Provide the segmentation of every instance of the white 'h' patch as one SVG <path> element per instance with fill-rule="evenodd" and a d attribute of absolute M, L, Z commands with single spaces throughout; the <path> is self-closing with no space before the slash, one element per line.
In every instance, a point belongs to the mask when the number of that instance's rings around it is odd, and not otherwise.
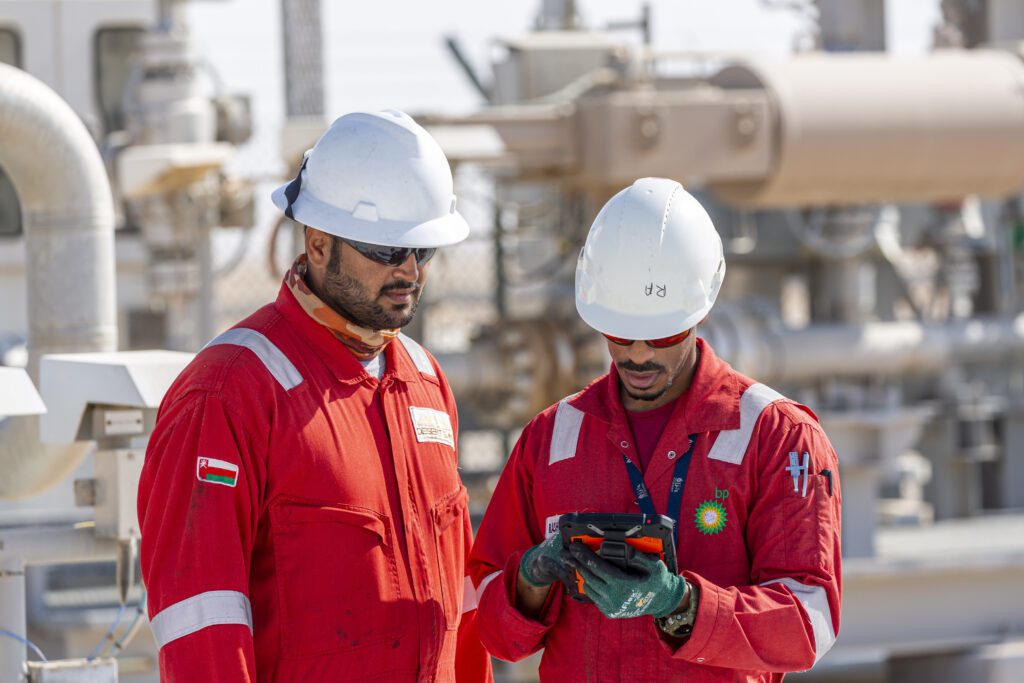
<path fill-rule="evenodd" d="M 545 539 L 550 539 L 560 531 L 559 526 L 559 522 L 561 515 L 556 514 L 549 517 L 545 520 Z"/>

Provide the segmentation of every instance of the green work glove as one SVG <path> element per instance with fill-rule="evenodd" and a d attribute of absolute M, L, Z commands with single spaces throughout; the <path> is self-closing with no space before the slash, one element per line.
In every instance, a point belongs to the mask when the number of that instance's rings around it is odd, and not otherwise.
<path fill-rule="evenodd" d="M 567 570 L 562 558 L 562 544 L 561 535 L 557 533 L 545 541 L 528 549 L 522 556 L 520 564 L 520 574 L 528 584 L 539 588 L 547 586 L 562 579 Z"/>
<path fill-rule="evenodd" d="M 661 617 L 669 615 L 679 607 L 687 590 L 687 581 L 681 576 L 672 574 L 664 563 L 655 555 L 639 553 L 630 561 L 631 567 L 637 564 L 637 571 L 624 570 L 600 557 L 581 543 L 571 543 L 568 553 L 570 565 L 578 571 L 584 579 L 585 593 L 605 616 L 612 618 L 631 618 L 646 615 Z"/>

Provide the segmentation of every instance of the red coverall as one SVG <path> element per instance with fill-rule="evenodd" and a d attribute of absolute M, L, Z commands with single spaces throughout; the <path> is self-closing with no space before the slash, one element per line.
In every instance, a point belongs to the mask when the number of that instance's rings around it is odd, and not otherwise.
<path fill-rule="evenodd" d="M 385 347 L 386 372 L 381 380 L 371 376 L 331 332 L 308 316 L 285 285 L 276 300 L 209 344 L 178 378 L 165 397 L 149 445 L 139 487 L 138 511 L 142 530 L 142 567 L 163 682 L 454 681 L 459 668 L 459 680 L 489 680 L 491 667 L 473 625 L 474 594 L 464 571 L 472 534 L 465 490 L 456 471 L 456 402 L 435 360 L 407 337 Z"/>
<path fill-rule="evenodd" d="M 686 453 L 689 434 L 697 434 L 679 516 L 679 565 L 681 574 L 700 588 L 699 607 L 692 636 L 677 648 L 662 638 L 653 618 L 608 619 L 592 605 L 573 601 L 557 583 L 535 621 L 515 609 L 517 575 L 522 552 L 557 531 L 558 516 L 568 512 L 639 512 L 622 457 L 635 444 L 619 395 L 619 382 L 614 368 L 575 396 L 545 410 L 525 428 L 502 475 L 478 532 L 469 567 L 479 598 L 477 622 L 484 645 L 497 657 L 515 662 L 544 647 L 540 668 L 542 681 L 780 681 L 783 672 L 809 669 L 832 645 L 840 624 L 840 498 L 837 457 L 811 411 L 733 371 L 702 339 L 697 341 L 702 356 L 691 387 L 679 400 L 643 476 L 655 507 L 663 515 L 676 458 Z"/>

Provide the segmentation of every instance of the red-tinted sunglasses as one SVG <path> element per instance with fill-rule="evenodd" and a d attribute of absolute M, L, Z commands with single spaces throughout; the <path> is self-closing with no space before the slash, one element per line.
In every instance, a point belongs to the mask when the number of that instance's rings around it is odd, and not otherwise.
<path fill-rule="evenodd" d="M 644 340 L 644 343 L 651 348 L 667 348 L 678 344 L 685 340 L 689 335 L 692 330 L 688 329 L 678 334 L 666 337 L 648 340 Z M 629 346 L 638 340 L 625 339 L 605 334 L 603 336 L 610 341 L 618 345 L 625 346 Z"/>

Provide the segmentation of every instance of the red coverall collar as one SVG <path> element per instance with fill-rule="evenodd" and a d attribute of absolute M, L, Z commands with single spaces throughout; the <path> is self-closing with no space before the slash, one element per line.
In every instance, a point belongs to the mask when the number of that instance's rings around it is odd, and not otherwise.
<path fill-rule="evenodd" d="M 362 365 L 345 345 L 340 341 L 325 327 L 310 318 L 308 313 L 301 307 L 286 284 L 282 285 L 274 305 L 288 322 L 293 330 L 297 331 L 305 341 L 318 350 L 318 355 L 341 383 L 353 384 L 368 381 L 377 382 L 376 378 L 368 374 Z M 404 349 L 399 350 L 401 343 L 391 342 L 384 347 L 386 369 L 385 374 L 381 381 L 391 378 L 408 383 L 420 381 L 421 375 Z"/>
<path fill-rule="evenodd" d="M 710 345 L 703 339 L 698 338 L 696 344 L 701 353 L 691 386 L 679 399 L 667 429 L 679 428 L 688 434 L 735 429 L 740 427 L 739 402 L 744 388 L 743 377 L 734 372 L 726 362 L 717 357 Z M 625 428 L 625 434 L 629 434 L 627 417 L 619 395 L 619 378 L 613 364 L 608 373 L 598 378 L 569 401 L 572 406 L 611 425 L 615 434 Z"/>

